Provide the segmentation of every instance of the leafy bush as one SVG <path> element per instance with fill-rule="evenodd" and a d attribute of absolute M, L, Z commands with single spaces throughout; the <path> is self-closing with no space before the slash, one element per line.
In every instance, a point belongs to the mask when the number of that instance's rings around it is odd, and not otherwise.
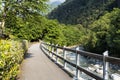
<path fill-rule="evenodd" d="M 9 40 L 0 40 L 0 80 L 12 80 L 10 79 L 14 80 L 19 71 L 19 65 L 23 58 L 24 52 L 23 48 L 22 47 L 22 43 L 21 43 L 17 41 Z"/>

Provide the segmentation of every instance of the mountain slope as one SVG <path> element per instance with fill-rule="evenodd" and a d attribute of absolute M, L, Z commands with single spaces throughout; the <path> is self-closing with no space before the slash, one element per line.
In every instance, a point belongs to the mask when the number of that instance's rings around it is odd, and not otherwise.
<path fill-rule="evenodd" d="M 82 25 L 86 26 L 90 24 L 97 19 L 102 15 L 106 12 L 104 11 L 109 11 L 113 9 L 113 7 L 120 7 L 120 0 L 66 0 L 66 2 L 65 2 L 56 9 L 55 9 L 47 16 L 51 19 L 57 19 L 59 22 L 67 24 L 84 24 Z"/>

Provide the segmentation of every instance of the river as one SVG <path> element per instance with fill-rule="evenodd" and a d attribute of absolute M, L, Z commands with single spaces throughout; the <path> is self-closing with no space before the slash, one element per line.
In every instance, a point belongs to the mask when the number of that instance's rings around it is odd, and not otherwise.
<path fill-rule="evenodd" d="M 81 65 L 78 65 L 85 69 L 90 71 L 100 76 L 103 76 L 103 61 L 96 59 L 84 56 L 80 56 L 79 60 L 79 64 Z M 120 64 L 118 65 L 116 65 L 109 63 L 109 71 L 108 69 L 109 76 L 109 80 L 120 80 Z M 76 53 L 68 52 L 66 52 L 66 56 L 67 60 L 71 61 L 72 63 L 76 63 Z M 82 72 L 81 71 L 80 76 L 83 80 L 96 80 L 94 79 Z M 70 65 L 68 64 L 67 63 L 67 68 L 71 73 L 75 74 L 76 73 L 76 69 Z M 113 77 L 116 77 L 117 74 L 117 79 Z"/>

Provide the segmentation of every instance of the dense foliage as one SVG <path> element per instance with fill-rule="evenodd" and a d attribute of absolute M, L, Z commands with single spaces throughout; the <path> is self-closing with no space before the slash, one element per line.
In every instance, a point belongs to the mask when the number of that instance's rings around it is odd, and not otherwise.
<path fill-rule="evenodd" d="M 40 30 L 39 32 L 38 30 L 42 29 L 41 28 L 37 26 L 41 26 L 41 21 L 43 20 L 42 16 L 45 11 L 47 7 L 46 2 L 48 0 L 38 0 L 34 1 L 24 0 L 1 0 L 0 2 L 0 6 L 3 5 L 2 9 L 1 7 L 0 10 L 0 21 L 5 23 L 6 24 L 2 27 L 5 27 L 5 30 L 8 35 L 16 35 L 14 36 L 24 39 L 22 38 L 30 40 L 34 39 L 33 40 L 37 38 L 39 38 L 39 37 L 37 34 L 36 36 L 34 31 L 36 30 L 38 31 L 35 32 L 40 34 Z M 33 27 L 35 28 L 30 28 Z M 29 35 L 31 36 L 26 36 Z M 38 28 L 40 29 L 37 29 Z"/>
<path fill-rule="evenodd" d="M 19 65 L 23 58 L 24 52 L 23 47 L 22 49 L 22 44 L 20 42 L 11 40 L 0 40 L 0 80 L 15 80 L 15 78 L 17 75 L 19 71 Z"/>
<path fill-rule="evenodd" d="M 107 13 L 99 19 L 92 24 L 90 26 L 91 30 L 95 32 L 97 40 L 97 42 L 96 42 L 94 51 L 97 52 L 102 52 L 106 50 L 108 50 L 111 52 L 109 53 L 115 56 L 116 55 L 120 57 L 120 55 L 118 54 L 120 51 L 120 9 L 114 9 L 113 11 L 109 13 L 109 12 Z"/>
<path fill-rule="evenodd" d="M 93 22 L 105 13 L 105 11 L 110 11 L 115 7 L 120 7 L 120 0 L 66 0 L 66 2 L 61 5 L 57 8 L 52 11 L 48 16 L 50 19 L 57 19 L 59 22 L 67 24 L 81 24 L 85 26 L 85 27 L 92 23 Z"/>

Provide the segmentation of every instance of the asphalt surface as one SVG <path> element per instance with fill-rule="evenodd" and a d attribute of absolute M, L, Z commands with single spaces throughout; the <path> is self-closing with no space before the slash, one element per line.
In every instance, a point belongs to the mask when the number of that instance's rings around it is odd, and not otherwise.
<path fill-rule="evenodd" d="M 28 50 L 27 56 L 26 57 L 22 64 L 21 68 L 21 72 L 20 76 L 18 80 L 72 80 L 72 78 L 60 68 L 47 57 L 41 50 L 39 46 L 41 45 L 38 43 L 32 45 L 31 46 Z"/>

